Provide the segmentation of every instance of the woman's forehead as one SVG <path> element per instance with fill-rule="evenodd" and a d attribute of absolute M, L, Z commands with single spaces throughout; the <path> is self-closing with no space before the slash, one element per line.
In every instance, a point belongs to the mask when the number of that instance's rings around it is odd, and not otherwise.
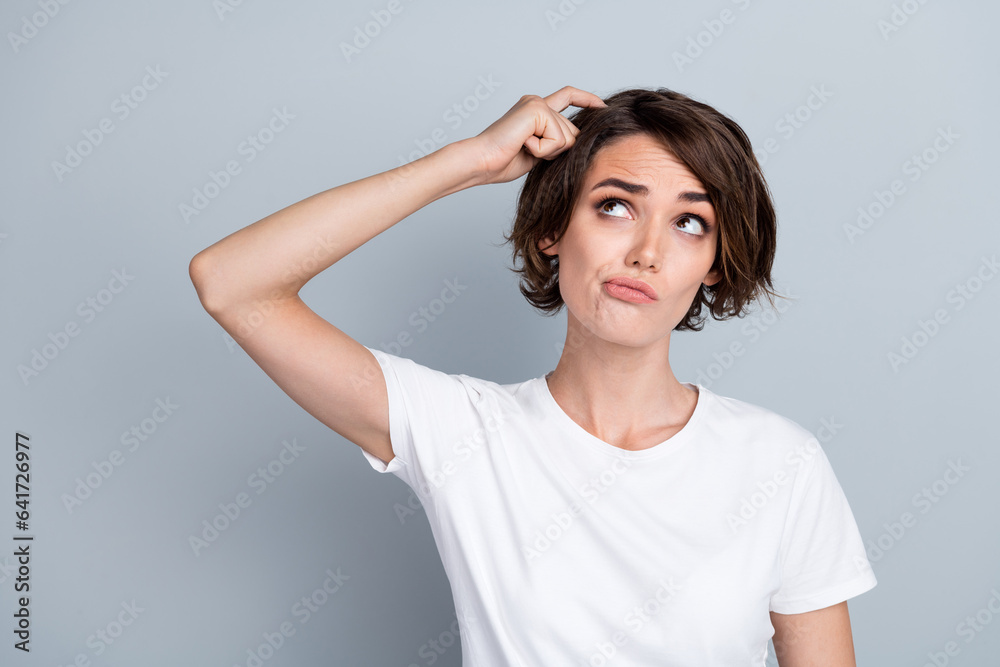
<path fill-rule="evenodd" d="M 632 137 L 625 137 L 602 147 L 593 157 L 584 176 L 584 187 L 589 190 L 597 183 L 612 177 L 625 181 L 644 185 L 651 190 L 672 183 L 685 185 L 691 187 L 703 188 L 701 182 L 681 160 L 655 140 L 651 138 L 628 140 Z"/>

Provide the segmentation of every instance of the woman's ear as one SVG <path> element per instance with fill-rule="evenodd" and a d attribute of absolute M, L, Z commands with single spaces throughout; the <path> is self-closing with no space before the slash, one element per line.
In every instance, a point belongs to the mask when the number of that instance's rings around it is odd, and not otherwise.
<path fill-rule="evenodd" d="M 711 286 L 714 285 L 721 280 L 722 276 L 722 271 L 717 268 L 710 271 L 702 282 L 707 286 Z"/>
<path fill-rule="evenodd" d="M 540 251 L 545 254 L 551 256 L 558 256 L 558 242 L 553 244 L 553 236 L 548 236 L 539 240 L 537 246 Z"/>

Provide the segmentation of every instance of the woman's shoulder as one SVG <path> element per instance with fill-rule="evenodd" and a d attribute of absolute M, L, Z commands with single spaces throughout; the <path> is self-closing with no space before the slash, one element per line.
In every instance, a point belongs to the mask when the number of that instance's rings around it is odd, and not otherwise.
<path fill-rule="evenodd" d="M 719 394 L 698 384 L 699 391 L 705 391 L 709 399 L 708 422 L 712 428 L 730 437 L 736 436 L 744 440 L 772 443 L 782 443 L 792 446 L 804 445 L 816 440 L 815 436 L 807 429 L 797 422 L 774 409 L 753 402 Z"/>
<path fill-rule="evenodd" d="M 486 400 L 492 404 L 515 403 L 518 396 L 529 389 L 532 379 L 505 383 L 471 374 L 443 369 L 445 365 L 432 362 L 422 363 L 411 358 L 374 348 L 369 349 L 386 367 L 390 367 L 408 378 L 412 378 L 410 389 L 424 391 L 439 389 L 444 390 L 451 387 L 462 389 L 475 404 Z"/>

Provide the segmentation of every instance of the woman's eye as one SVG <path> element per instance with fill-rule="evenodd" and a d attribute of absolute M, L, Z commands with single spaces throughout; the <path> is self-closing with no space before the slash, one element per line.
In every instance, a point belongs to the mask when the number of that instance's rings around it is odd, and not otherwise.
<path fill-rule="evenodd" d="M 685 215 L 678 221 L 678 225 L 681 230 L 692 235 L 700 235 L 706 233 L 706 225 L 701 219 L 693 215 Z"/>
<path fill-rule="evenodd" d="M 688 235 L 699 236 L 707 234 L 709 230 L 709 226 L 701 217 L 694 214 L 685 214 L 676 223 L 679 229 Z M 615 198 L 609 198 L 600 202 L 596 208 L 601 214 L 613 217 L 627 218 L 629 216 L 628 209 L 622 200 Z M 616 208 L 621 210 L 617 213 L 614 212 Z"/>
<path fill-rule="evenodd" d="M 601 202 L 598 206 L 598 210 L 602 213 L 616 217 L 623 217 L 622 215 L 613 213 L 612 212 L 616 207 L 620 207 L 623 211 L 628 212 L 620 200 L 614 199 L 608 199 Z"/>

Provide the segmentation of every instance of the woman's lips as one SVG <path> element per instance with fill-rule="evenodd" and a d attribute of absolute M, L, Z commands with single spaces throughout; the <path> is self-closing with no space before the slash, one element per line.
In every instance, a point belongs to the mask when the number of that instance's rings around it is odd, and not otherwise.
<path fill-rule="evenodd" d="M 610 281 L 604 284 L 606 291 L 611 295 L 622 300 L 634 303 L 653 303 L 655 300 L 643 292 L 621 284 Z"/>
<path fill-rule="evenodd" d="M 605 283 L 605 289 L 611 295 L 624 300 L 636 303 L 650 303 L 657 300 L 657 295 L 654 289 L 648 284 L 643 281 L 625 276 L 620 276 L 611 279 Z"/>

